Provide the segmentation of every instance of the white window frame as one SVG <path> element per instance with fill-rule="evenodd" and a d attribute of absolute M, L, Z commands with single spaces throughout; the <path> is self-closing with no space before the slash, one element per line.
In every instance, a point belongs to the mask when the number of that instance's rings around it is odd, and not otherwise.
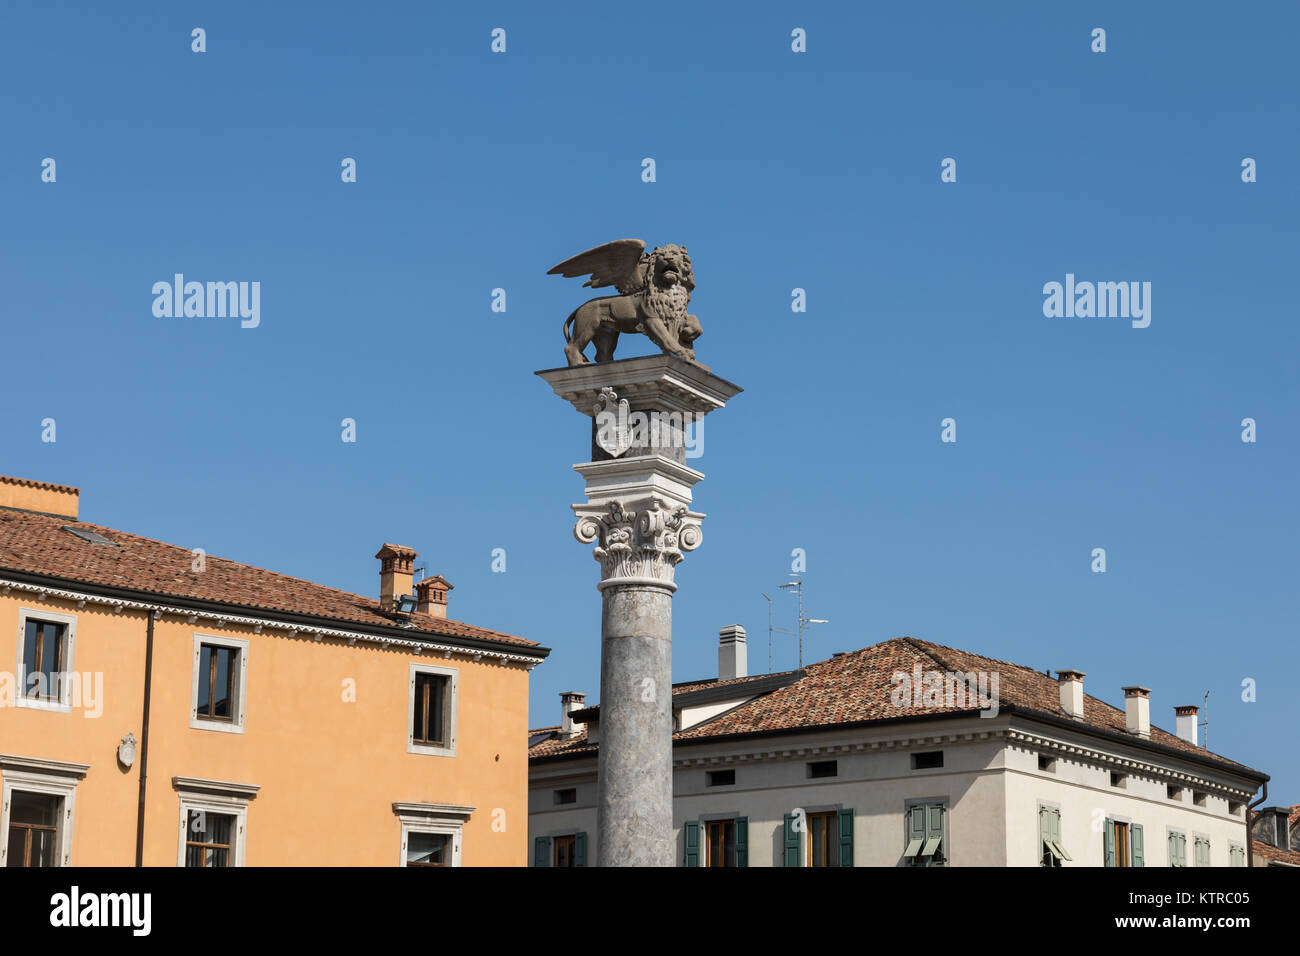
<path fill-rule="evenodd" d="M 455 757 L 457 745 L 458 675 L 458 669 L 450 667 L 413 662 L 409 665 L 408 688 L 408 701 L 406 711 L 407 735 L 407 753 L 447 757 Z M 448 677 L 446 708 L 447 712 L 446 723 L 447 743 L 443 747 L 417 742 L 414 737 L 414 698 L 417 674 L 430 674 Z"/>
<path fill-rule="evenodd" d="M 248 662 L 250 641 L 242 638 L 196 633 L 193 639 L 193 654 L 189 727 L 193 729 L 242 734 L 245 730 Z M 236 687 L 236 699 L 234 703 L 235 718 L 229 721 L 217 720 L 200 716 L 197 711 L 197 698 L 200 676 L 201 647 L 205 644 L 239 650 L 236 660 L 237 671 L 235 683 Z"/>
<path fill-rule="evenodd" d="M 0 772 L 3 776 L 3 786 L 0 799 L 0 867 L 7 867 L 8 835 L 13 791 L 50 795 L 60 798 L 55 855 L 55 866 L 70 866 L 74 819 L 76 788 L 79 781 L 84 778 L 90 765 L 19 756 L 0 754 Z"/>
<path fill-rule="evenodd" d="M 235 832 L 231 845 L 232 867 L 245 866 L 246 830 L 248 806 L 261 788 L 255 785 L 177 776 L 172 778 L 173 787 L 178 791 L 180 808 L 178 835 L 177 867 L 185 868 L 185 862 L 189 812 L 211 813 L 235 817 Z"/>
<path fill-rule="evenodd" d="M 413 803 L 393 803 L 392 808 L 399 821 L 401 834 L 399 852 L 398 867 L 406 868 L 407 862 L 408 838 L 410 833 L 431 833 L 451 836 L 451 852 L 450 867 L 461 867 L 463 825 L 477 808 L 468 806 Z"/>
<path fill-rule="evenodd" d="M 18 618 L 17 658 L 15 676 L 17 684 L 15 698 L 15 706 L 70 714 L 72 710 L 71 690 L 73 682 L 66 676 L 75 673 L 75 642 L 77 618 L 71 615 L 41 609 L 20 607 Z M 25 636 L 26 626 L 29 618 L 65 626 L 63 659 L 58 701 L 27 697 L 25 693 L 24 666 Z"/>

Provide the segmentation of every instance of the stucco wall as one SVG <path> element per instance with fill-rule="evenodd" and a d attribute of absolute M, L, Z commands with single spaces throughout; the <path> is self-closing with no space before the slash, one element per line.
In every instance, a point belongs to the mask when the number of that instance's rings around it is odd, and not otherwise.
<path fill-rule="evenodd" d="M 400 824 L 391 807 L 395 801 L 476 806 L 464 828 L 462 865 L 523 865 L 526 859 L 526 824 L 528 671 L 520 664 L 427 653 L 336 639 L 222 627 L 168 615 L 156 623 L 150 724 L 145 865 L 175 866 L 177 861 L 180 798 L 171 781 L 177 775 L 261 786 L 247 812 L 246 865 L 395 865 L 399 860 Z M 145 613 L 58 601 L 41 602 L 15 591 L 0 600 L 0 671 L 16 669 L 19 607 L 40 608 L 77 616 L 74 669 L 102 675 L 104 691 L 101 716 L 0 707 L 0 753 L 91 764 L 77 788 L 71 863 L 78 865 L 130 866 L 134 861 L 140 761 L 124 772 L 116 760 L 117 744 L 128 731 L 141 738 L 146 622 Z M 225 733 L 189 727 L 194 634 L 249 640 L 245 733 Z M 414 661 L 458 670 L 457 750 L 455 758 L 406 753 L 409 665 Z M 355 703 L 344 699 L 345 681 L 355 681 Z"/>

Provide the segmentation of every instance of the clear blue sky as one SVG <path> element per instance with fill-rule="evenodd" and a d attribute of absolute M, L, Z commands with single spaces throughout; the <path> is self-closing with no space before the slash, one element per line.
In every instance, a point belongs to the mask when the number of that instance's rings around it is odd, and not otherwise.
<path fill-rule="evenodd" d="M 377 591 L 376 548 L 386 540 L 410 545 L 455 584 L 451 616 L 530 637 L 555 649 L 533 676 L 532 724 L 554 723 L 560 690 L 598 691 L 598 566 L 570 534 L 587 439 L 581 420 L 531 372 L 562 364 L 561 321 L 585 297 L 578 282 L 544 275 L 553 263 L 621 236 L 687 244 L 695 262 L 701 360 L 747 390 L 708 422 L 697 497 L 707 540 L 677 571 L 675 680 L 715 674 L 718 627 L 746 624 L 755 668 L 766 667 L 766 592 L 786 580 L 792 548 L 806 548 L 809 610 L 832 621 L 811 636 L 813 659 L 906 634 L 1042 668 L 1082 668 L 1089 691 L 1122 706 L 1122 684 L 1151 686 L 1154 721 L 1172 730 L 1172 706 L 1210 698 L 1211 747 L 1273 774 L 1273 802 L 1300 802 L 1295 736 L 1298 412 L 1296 379 L 1297 7 L 1292 4 L 745 4 L 491 4 L 22 3 L 6 3 L 0 39 L 4 139 L 0 152 L 0 274 L 5 292 L 0 472 L 81 486 L 85 519 L 368 594 Z M 261 282 L 261 323 L 153 316 L 151 286 L 179 272 L 197 280 Z M 1069 273 L 1083 280 L 1152 282 L 1152 322 L 1044 317 L 1042 286 Z M 942 418 L 957 419 L 957 444 L 939 442 Z M 808 53 L 790 52 L 792 28 L 808 30 Z M 507 53 L 489 52 L 492 28 L 507 29 Z M 342 158 L 357 159 L 358 183 L 340 182 Z M 957 159 L 958 182 L 940 183 L 942 158 Z M 207 53 L 191 53 L 191 28 L 207 29 Z M 1257 419 L 1258 443 L 1240 441 L 1242 418 Z M 1107 549 L 1107 574 L 1089 571 L 1094 547 Z M 1242 158 L 1257 159 L 1258 183 L 1241 182 Z M 792 288 L 807 289 L 808 312 L 791 313 Z M 491 573 L 491 549 L 506 549 L 507 573 Z M 44 157 L 57 160 L 57 183 L 39 181 Z M 507 289 L 507 313 L 489 311 L 495 287 Z M 657 160 L 657 183 L 641 182 L 642 158 Z M 339 440 L 344 417 L 357 420 L 358 442 Z M 1107 53 L 1089 51 L 1096 26 L 1107 29 Z M 1257 703 L 1240 701 L 1242 679 L 1257 680 Z M 45 417 L 57 420 L 57 442 L 40 441 Z M 776 667 L 795 662 L 785 640 Z"/>

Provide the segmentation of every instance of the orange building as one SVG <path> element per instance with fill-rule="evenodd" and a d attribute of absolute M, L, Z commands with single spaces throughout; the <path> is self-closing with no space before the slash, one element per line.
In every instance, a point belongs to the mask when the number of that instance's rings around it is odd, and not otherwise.
<path fill-rule="evenodd" d="M 449 583 L 440 574 L 413 583 L 414 550 L 386 543 L 380 551 L 380 597 L 376 600 L 77 520 L 78 489 L 0 476 L 0 834 L 0 865 L 178 866 L 299 865 L 525 865 L 527 856 L 527 724 L 529 672 L 550 652 L 536 643 L 446 618 Z"/>

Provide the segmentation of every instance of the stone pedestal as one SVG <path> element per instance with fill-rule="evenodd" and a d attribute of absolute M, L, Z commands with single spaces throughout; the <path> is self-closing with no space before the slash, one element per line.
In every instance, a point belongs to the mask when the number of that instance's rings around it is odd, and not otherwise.
<path fill-rule="evenodd" d="M 705 476 L 688 466 L 684 436 L 689 425 L 722 406 L 742 389 L 698 366 L 671 355 L 656 355 L 537 372 L 554 390 L 592 423 L 592 461 L 573 465 L 586 481 L 586 501 L 572 506 L 577 518 L 574 533 L 579 542 L 596 545 L 592 554 L 601 565 L 602 641 L 598 783 L 597 862 L 600 866 L 674 866 L 676 854 L 672 836 L 671 685 L 672 598 L 675 566 L 702 542 L 702 514 L 691 509 L 693 486 Z"/>

